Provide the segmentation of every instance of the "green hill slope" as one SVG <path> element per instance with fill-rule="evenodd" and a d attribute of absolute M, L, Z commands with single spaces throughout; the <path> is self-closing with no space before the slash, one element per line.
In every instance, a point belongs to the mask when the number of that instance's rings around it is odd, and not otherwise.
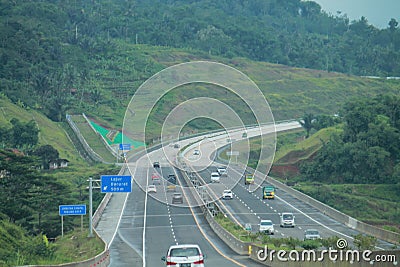
<path fill-rule="evenodd" d="M 62 124 L 53 122 L 40 112 L 30 108 L 24 107 L 23 105 L 19 106 L 14 104 L 8 99 L 4 97 L 0 97 L 0 124 L 4 127 L 11 126 L 10 121 L 12 118 L 16 118 L 23 122 L 27 122 L 33 120 L 36 122 L 39 129 L 39 145 L 44 145 L 49 144 L 59 151 L 60 158 L 67 158 L 72 164 L 82 165 L 82 159 L 64 130 Z"/>
<path fill-rule="evenodd" d="M 384 92 L 397 94 L 400 86 L 400 80 L 374 79 L 347 75 L 338 73 L 307 69 L 287 67 L 283 65 L 252 61 L 244 58 L 227 59 L 191 50 L 156 47 L 144 45 L 134 45 L 118 42 L 111 61 L 99 58 L 91 60 L 91 65 L 99 67 L 90 75 L 98 77 L 96 87 L 101 93 L 101 98 L 98 105 L 86 105 L 84 109 L 85 113 L 108 127 L 119 130 L 122 126 L 122 122 L 126 107 L 137 89 L 146 79 L 164 68 L 176 64 L 196 60 L 208 60 L 223 63 L 238 69 L 247 75 L 256 83 L 267 99 L 276 120 L 299 118 L 307 112 L 315 114 L 332 114 L 339 113 L 343 103 L 354 97 L 365 96 L 374 96 Z M 228 94 L 223 90 L 203 84 L 179 87 L 168 95 L 154 107 L 150 124 L 151 132 L 155 133 L 162 123 L 165 117 L 174 106 L 190 98 L 202 96 L 210 96 L 227 103 L 243 116 L 246 112 L 245 108 L 234 95 Z M 147 70 L 147 74 L 139 75 L 138 70 L 133 71 L 131 67 L 140 65 Z M 109 65 L 118 66 L 118 78 L 114 78 L 116 73 Z M 126 59 L 137 57 L 143 60 L 138 62 Z M 193 129 L 202 130 L 198 125 L 191 125 Z M 70 113 L 82 110 L 73 108 Z"/>

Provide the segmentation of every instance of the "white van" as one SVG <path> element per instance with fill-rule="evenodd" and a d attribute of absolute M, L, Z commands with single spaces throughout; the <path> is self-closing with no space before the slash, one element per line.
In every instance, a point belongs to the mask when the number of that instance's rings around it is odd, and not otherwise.
<path fill-rule="evenodd" d="M 292 213 L 286 212 L 284 213 L 282 213 L 280 217 L 280 227 L 295 227 L 295 220 L 294 222 L 295 217 Z"/>
<path fill-rule="evenodd" d="M 211 175 L 211 182 L 214 183 L 219 183 L 220 181 L 220 176 L 218 172 L 212 172 Z"/>

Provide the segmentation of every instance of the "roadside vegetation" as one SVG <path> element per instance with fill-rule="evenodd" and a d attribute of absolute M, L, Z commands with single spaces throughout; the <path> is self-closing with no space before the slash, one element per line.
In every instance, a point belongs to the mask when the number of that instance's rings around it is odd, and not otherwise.
<path fill-rule="evenodd" d="M 88 226 L 88 214 L 83 217 L 83 233 L 79 227 L 81 225 L 80 216 L 64 216 L 64 238 L 61 237 L 61 221 L 58 211 L 59 205 L 88 204 L 87 178 L 92 177 L 99 177 L 104 174 L 116 174 L 119 169 L 112 165 L 90 164 L 81 158 L 77 149 L 66 134 L 63 123 L 55 123 L 39 112 L 22 107 L 11 103 L 5 96 L 0 97 L 1 106 L 0 125 L 0 189 L 0 243 L 4 245 L 0 246 L 0 266 L 14 266 L 30 264 L 56 264 L 86 259 L 95 256 L 104 249 L 104 245 L 99 238 L 87 238 Z M 60 159 L 68 159 L 68 166 L 58 169 L 52 169 L 48 162 Z M 103 196 L 97 189 L 93 191 L 93 202 L 96 209 Z"/>
<path fill-rule="evenodd" d="M 337 248 L 337 241 L 340 237 L 333 236 L 316 240 L 301 240 L 297 238 L 289 237 L 284 238 L 272 236 L 258 232 L 257 229 L 250 231 L 243 229 L 242 226 L 238 225 L 221 213 L 218 213 L 214 218 L 223 228 L 234 236 L 239 240 L 243 242 L 247 242 L 261 246 L 267 245 L 269 249 L 280 250 L 310 250 L 332 248 Z M 376 238 L 361 234 L 353 236 L 354 240 L 354 249 L 364 250 L 369 249 L 373 250 L 377 242 Z"/>
<path fill-rule="evenodd" d="M 400 98 L 396 95 L 384 95 L 373 98 L 359 99 L 347 102 L 341 112 L 340 117 L 334 117 L 331 122 L 322 124 L 318 116 L 314 117 L 309 139 L 305 130 L 283 133 L 278 135 L 277 150 L 274 163 L 271 170 L 270 175 L 323 202 L 359 220 L 396 232 L 400 231 L 399 203 L 398 198 L 400 194 L 399 155 L 400 121 L 399 123 Z M 255 167 L 257 163 L 257 158 L 250 158 L 249 166 Z M 251 140 L 254 149 L 260 142 L 260 138 L 255 138 Z M 250 155 L 258 154 L 251 151 Z"/>
<path fill-rule="evenodd" d="M 391 231 L 400 232 L 399 202 L 400 188 L 400 160 L 399 156 L 400 146 L 399 140 L 400 136 L 400 98 L 396 95 L 381 95 L 373 98 L 358 98 L 345 103 L 338 116 L 312 115 L 309 119 L 310 127 L 308 131 L 309 136 L 307 139 L 307 129 L 301 129 L 278 134 L 275 158 L 269 175 L 341 211 L 361 221 L 378 226 Z M 260 146 L 262 142 L 260 137 L 250 139 L 250 152 L 241 151 L 238 160 L 244 163 L 249 155 L 248 165 L 254 169 L 258 163 Z M 226 153 L 222 152 L 219 157 L 228 160 Z M 243 149 L 247 148 L 247 144 L 243 144 Z M 304 118 L 311 115 L 305 113 Z M 241 149 L 240 143 L 236 148 Z"/>

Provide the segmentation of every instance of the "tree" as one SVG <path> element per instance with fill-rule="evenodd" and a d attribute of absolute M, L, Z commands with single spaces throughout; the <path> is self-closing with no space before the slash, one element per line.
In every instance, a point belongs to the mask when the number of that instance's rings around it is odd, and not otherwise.
<path fill-rule="evenodd" d="M 309 113 L 306 113 L 303 118 L 299 122 L 302 127 L 306 130 L 306 138 L 308 138 L 311 130 L 313 127 L 314 120 L 315 118 L 313 114 Z"/>
<path fill-rule="evenodd" d="M 393 32 L 395 31 L 398 25 L 398 23 L 393 17 L 389 22 L 388 24 L 389 26 L 390 31 Z"/>
<path fill-rule="evenodd" d="M 400 145 L 398 141 L 400 137 L 399 110 L 400 99 L 396 96 L 383 95 L 372 99 L 359 99 L 346 103 L 343 114 L 345 123 L 343 132 L 332 136 L 328 142 L 324 142 L 321 148 L 311 161 L 303 163 L 300 167 L 303 175 L 314 181 L 325 181 L 335 183 L 379 183 L 392 184 L 398 181 L 399 173 L 399 169 L 397 165 L 400 159 Z"/>
<path fill-rule="evenodd" d="M 58 220 L 57 211 L 59 205 L 68 200 L 68 193 L 65 185 L 57 181 L 57 179 L 48 175 L 41 175 L 37 167 L 41 165 L 37 158 L 13 153 L 8 151 L 0 150 L 0 168 L 2 171 L 2 177 L 0 181 L 0 213 L 6 214 L 10 222 L 17 223 L 27 229 L 29 233 L 34 234 L 43 233 L 51 235 L 53 237 L 57 236 L 59 232 L 59 227 L 56 221 Z M 52 217 L 52 213 L 56 215 Z"/>
<path fill-rule="evenodd" d="M 306 240 L 302 242 L 301 242 L 300 246 L 307 250 L 314 250 L 320 247 L 321 246 L 321 242 L 317 240 Z"/>
<path fill-rule="evenodd" d="M 340 122 L 340 118 L 334 116 L 321 114 L 316 116 L 314 122 L 311 124 L 313 124 L 313 128 L 318 131 L 319 130 L 325 128 L 330 127 Z"/>
<path fill-rule="evenodd" d="M 45 146 L 41 146 L 34 151 L 33 154 L 33 155 L 37 156 L 41 159 L 43 168 L 45 169 L 49 169 L 49 161 L 53 160 L 57 160 L 59 157 L 59 153 L 53 146 L 49 145 L 43 145 Z"/>
<path fill-rule="evenodd" d="M 344 129 L 344 141 L 349 142 L 355 142 L 359 133 L 368 131 L 368 127 L 369 123 L 373 121 L 373 117 L 374 117 L 372 108 L 376 104 L 374 101 L 366 99 L 359 99 L 354 101 L 351 101 L 345 104 L 343 113 L 344 115 L 345 128 Z"/>
<path fill-rule="evenodd" d="M 32 120 L 25 124 L 21 122 L 18 119 L 14 118 L 10 121 L 12 125 L 11 132 L 12 142 L 12 146 L 15 148 L 21 149 L 30 148 L 34 146 L 38 143 L 38 136 L 39 130 L 35 121 L 33 120 Z"/>
<path fill-rule="evenodd" d="M 15 153 L 7 151 L 0 151 L 0 167 L 3 176 L 0 180 L 0 186 L 3 190 L 0 190 L 0 211 L 8 216 L 11 222 L 15 222 L 19 220 L 29 217 L 32 212 L 31 204 L 31 200 L 28 196 L 28 190 L 40 188 L 41 184 L 37 170 L 34 167 L 39 165 L 37 161 L 29 157 L 15 154 Z"/>
<path fill-rule="evenodd" d="M 375 237 L 361 234 L 358 234 L 354 236 L 354 244 L 357 248 L 359 250 L 370 250 L 374 249 L 377 243 L 377 239 Z"/>

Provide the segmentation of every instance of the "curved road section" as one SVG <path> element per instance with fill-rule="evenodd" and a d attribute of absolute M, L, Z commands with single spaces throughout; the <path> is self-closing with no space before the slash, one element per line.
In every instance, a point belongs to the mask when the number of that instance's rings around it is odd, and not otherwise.
<path fill-rule="evenodd" d="M 209 266 L 260 266 L 247 257 L 239 256 L 235 253 L 215 235 L 205 220 L 200 207 L 190 204 L 196 198 L 177 172 L 171 159 L 176 159 L 180 150 L 172 145 L 149 153 L 134 162 L 130 162 L 125 174 L 131 174 L 134 181 L 131 193 L 114 193 L 98 224 L 96 230 L 107 243 L 110 250 L 110 266 L 158 266 L 165 265 L 161 258 L 166 252 L 170 245 L 190 243 L 198 244 L 206 256 L 205 264 Z M 216 133 L 206 136 L 215 149 L 226 144 L 226 138 L 225 133 Z M 275 126 L 267 125 L 263 127 L 247 130 L 248 137 L 275 130 Z M 205 135 L 178 142 L 181 147 L 189 147 L 204 139 Z M 297 122 L 283 123 L 276 128 L 281 131 L 300 127 Z M 201 157 L 205 162 L 199 161 L 203 171 L 208 169 L 203 166 L 211 166 L 210 158 L 211 154 L 204 153 Z M 155 185 L 157 193 L 147 192 L 147 186 L 152 184 L 155 174 L 159 176 L 160 183 Z M 168 178 L 171 174 L 175 174 L 177 181 L 175 191 L 170 188 Z M 183 203 L 173 201 L 173 193 L 181 193 Z M 153 164 L 157 160 L 160 164 L 160 168 L 154 168 Z M 229 136 L 234 136 L 235 130 L 232 130 Z"/>

